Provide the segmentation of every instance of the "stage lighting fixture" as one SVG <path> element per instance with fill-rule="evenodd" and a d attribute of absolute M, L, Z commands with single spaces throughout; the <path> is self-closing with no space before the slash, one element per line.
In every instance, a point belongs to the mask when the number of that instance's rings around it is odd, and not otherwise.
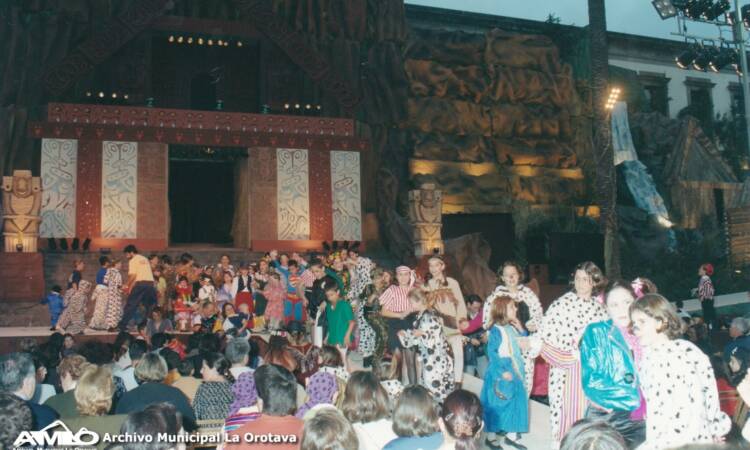
<path fill-rule="evenodd" d="M 60 238 L 59 241 L 59 246 L 61 250 L 66 251 L 69 249 L 67 239 L 63 238 Z"/>
<path fill-rule="evenodd" d="M 688 18 L 693 19 L 700 19 L 705 12 L 712 6 L 711 0 L 691 0 L 686 7 L 685 14 Z"/>
<path fill-rule="evenodd" d="M 198 41 L 198 45 L 203 45 L 204 43 L 204 39 L 202 38 L 198 38 L 197 43 Z"/>
<path fill-rule="evenodd" d="M 47 241 L 47 246 L 50 251 L 56 251 L 58 247 L 55 238 L 48 238 Z"/>
<path fill-rule="evenodd" d="M 130 97 L 128 96 L 130 95 L 126 94 L 122 97 L 126 100 Z"/>
<path fill-rule="evenodd" d="M 693 69 L 700 71 L 707 71 L 709 67 L 709 63 L 717 57 L 719 53 L 718 49 L 714 47 L 704 47 L 698 55 L 693 62 Z"/>
<path fill-rule="evenodd" d="M 242 47 L 243 45 L 244 44 L 240 41 L 237 42 L 237 47 Z"/>
<path fill-rule="evenodd" d="M 170 43 L 174 42 L 175 38 L 173 35 L 170 35 L 168 39 L 168 43 L 169 41 Z"/>
<path fill-rule="evenodd" d="M 729 11 L 725 13 L 725 19 L 728 24 L 734 26 L 737 22 L 737 15 L 736 11 Z"/>
<path fill-rule="evenodd" d="M 207 41 L 207 45 L 211 46 L 213 45 L 213 41 L 212 39 L 208 39 Z"/>
<path fill-rule="evenodd" d="M 104 97 L 104 92 L 100 91 L 98 94 L 99 97 L 102 98 Z"/>
<path fill-rule="evenodd" d="M 728 48 L 722 48 L 709 63 L 709 69 L 713 72 L 719 73 L 723 68 L 728 66 L 732 63 L 734 51 Z"/>
<path fill-rule="evenodd" d="M 82 247 L 84 252 L 90 251 L 89 250 L 91 243 L 91 239 L 87 237 L 83 242 Z"/>
<path fill-rule="evenodd" d="M 178 43 L 182 43 L 184 39 L 183 36 L 179 36 L 177 39 L 177 41 Z"/>
<path fill-rule="evenodd" d="M 605 107 L 608 110 L 612 110 L 615 106 L 619 99 L 621 93 L 621 89 L 618 87 L 615 87 L 611 88 L 609 96 L 606 104 Z"/>
<path fill-rule="evenodd" d="M 653 0 L 652 4 L 656 10 L 662 20 L 665 20 L 677 16 L 678 11 L 671 0 Z"/>
<path fill-rule="evenodd" d="M 80 247 L 80 241 L 78 237 L 76 237 L 72 240 L 71 249 L 74 251 L 78 251 Z"/>
<path fill-rule="evenodd" d="M 743 5 L 740 10 L 742 15 L 744 27 L 750 29 L 750 5 Z"/>
<path fill-rule="evenodd" d="M 723 15 L 730 9 L 730 5 L 729 0 L 718 0 L 707 9 L 707 10 L 703 12 L 702 16 L 701 16 L 704 20 L 713 21 L 717 19 Z"/>
<path fill-rule="evenodd" d="M 691 48 L 684 51 L 679 55 L 675 59 L 676 65 L 682 69 L 689 69 L 691 65 L 695 59 L 698 55 L 694 49 Z"/>

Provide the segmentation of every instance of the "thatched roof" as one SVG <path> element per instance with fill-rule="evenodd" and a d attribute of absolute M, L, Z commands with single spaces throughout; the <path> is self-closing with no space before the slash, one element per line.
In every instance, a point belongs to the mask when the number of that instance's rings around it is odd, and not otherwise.
<path fill-rule="evenodd" d="M 672 184 L 678 182 L 696 187 L 724 189 L 739 189 L 741 185 L 728 164 L 724 161 L 715 145 L 704 133 L 696 119 L 688 118 L 682 122 L 679 134 L 672 151 L 666 163 L 664 174 L 668 183 Z"/>

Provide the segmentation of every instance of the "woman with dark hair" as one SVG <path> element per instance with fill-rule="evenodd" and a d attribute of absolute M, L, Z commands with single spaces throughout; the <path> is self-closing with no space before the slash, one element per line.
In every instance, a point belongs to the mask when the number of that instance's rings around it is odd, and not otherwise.
<path fill-rule="evenodd" d="M 201 374 L 202 374 L 203 380 L 196 393 L 193 403 L 193 407 L 195 414 L 197 420 L 211 420 L 224 419 L 228 416 L 229 408 L 234 398 L 232 390 L 232 385 L 235 381 L 230 370 L 231 364 L 221 353 L 210 353 L 204 356 Z"/>
<path fill-rule="evenodd" d="M 352 424 L 359 440 L 359 450 L 380 450 L 389 442 L 397 437 L 393 431 L 393 425 L 390 419 L 390 407 L 387 393 L 373 373 L 368 371 L 358 371 L 351 374 L 349 381 L 347 382 L 341 409 L 344 415 Z"/>
<path fill-rule="evenodd" d="M 438 424 L 437 404 L 427 389 L 418 385 L 413 385 L 405 388 L 401 394 L 393 412 L 393 430 L 399 437 L 391 441 L 385 446 L 383 450 L 409 450 L 413 449 L 436 450 L 442 445 L 443 437 Z"/>
<path fill-rule="evenodd" d="M 720 441 L 731 429 L 731 419 L 721 411 L 715 378 L 708 357 L 693 344 L 678 338 L 681 334 L 681 322 L 672 304 L 659 294 L 648 294 L 631 305 L 630 312 L 634 332 L 644 349 L 644 355 L 639 371 L 641 384 L 648 407 L 646 423 L 646 442 L 639 448 L 644 450 L 670 448 L 693 443 L 710 443 Z"/>
<path fill-rule="evenodd" d="M 637 368 L 641 353 L 641 347 L 636 338 L 629 329 L 631 324 L 629 312 L 629 308 L 636 299 L 629 282 L 612 282 L 609 287 L 605 297 L 606 306 L 610 319 L 605 321 L 590 324 L 586 329 L 580 344 L 580 357 L 582 369 L 582 387 L 590 403 L 586 413 L 587 417 L 605 421 L 615 428 L 628 442 L 629 447 L 636 448 L 645 438 L 645 425 L 641 418 L 634 418 L 633 414 L 641 404 Z"/>
<path fill-rule="evenodd" d="M 276 364 L 286 368 L 288 370 L 293 373 L 297 370 L 298 366 L 297 359 L 292 351 L 288 347 L 286 338 L 278 335 L 272 335 L 269 340 L 268 348 L 263 357 L 264 364 Z"/>
<path fill-rule="evenodd" d="M 170 319 L 164 318 L 164 312 L 161 307 L 157 306 L 152 309 L 150 318 L 148 319 L 146 327 L 146 333 L 149 338 L 158 333 L 167 333 L 173 331 L 173 325 Z"/>
<path fill-rule="evenodd" d="M 588 401 L 582 389 L 581 380 L 581 369 L 578 346 L 579 341 L 586 327 L 592 323 L 607 320 L 608 316 L 605 309 L 597 299 L 606 284 L 606 280 L 600 269 L 593 262 L 584 262 L 577 266 L 572 279 L 573 289 L 553 302 L 544 316 L 540 333 L 543 342 L 541 355 L 551 364 L 549 380 L 550 421 L 553 441 L 558 445 L 567 432 L 574 423 L 584 417 Z"/>
<path fill-rule="evenodd" d="M 120 429 L 120 435 L 135 436 L 157 436 L 161 434 L 166 434 L 170 436 L 177 436 L 183 432 L 182 417 L 180 413 L 172 404 L 165 402 L 151 404 L 142 410 L 129 414 Z M 173 450 L 181 447 L 175 445 L 167 440 L 161 441 L 154 438 L 152 442 L 146 444 L 140 443 L 134 443 L 118 445 L 113 446 L 113 450 Z"/>
<path fill-rule="evenodd" d="M 417 383 L 416 364 L 416 355 L 414 350 L 404 346 L 399 342 L 398 332 L 411 329 L 413 321 L 411 306 L 408 296 L 409 292 L 414 288 L 416 281 L 416 275 L 413 270 L 406 266 L 398 266 L 395 271 L 395 284 L 389 285 L 379 297 L 380 309 L 380 315 L 384 318 L 388 328 L 388 336 L 387 345 L 392 354 L 390 375 L 387 377 L 401 379 L 402 365 L 405 366 L 409 381 L 413 383 Z"/>
<path fill-rule="evenodd" d="M 131 334 L 125 331 L 120 331 L 116 337 L 112 347 L 114 352 L 114 359 L 116 364 L 119 369 L 123 369 L 128 367 L 132 364 L 128 353 L 130 345 L 134 338 Z"/>
<path fill-rule="evenodd" d="M 484 427 L 483 416 L 483 409 L 479 399 L 474 393 L 460 389 L 450 393 L 443 403 L 440 412 L 439 424 L 443 435 L 443 443 L 439 450 L 480 450 L 480 438 Z"/>
<path fill-rule="evenodd" d="M 627 450 L 628 448 L 624 439 L 613 427 L 606 422 L 594 419 L 583 419 L 575 424 L 563 440 L 561 444 L 561 450 Z"/>

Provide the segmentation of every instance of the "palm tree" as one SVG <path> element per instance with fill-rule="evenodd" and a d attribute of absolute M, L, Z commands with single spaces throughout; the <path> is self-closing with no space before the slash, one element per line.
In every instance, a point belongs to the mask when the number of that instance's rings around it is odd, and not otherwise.
<path fill-rule="evenodd" d="M 608 94 L 608 50 L 605 8 L 605 0 L 588 0 L 589 19 L 590 79 L 592 93 L 593 121 L 593 141 L 596 169 L 595 191 L 596 200 L 600 207 L 600 227 L 604 234 L 604 252 L 606 273 L 612 279 L 620 276 L 618 229 L 616 210 L 616 175 L 611 137 L 610 120 L 609 112 L 605 107 Z"/>

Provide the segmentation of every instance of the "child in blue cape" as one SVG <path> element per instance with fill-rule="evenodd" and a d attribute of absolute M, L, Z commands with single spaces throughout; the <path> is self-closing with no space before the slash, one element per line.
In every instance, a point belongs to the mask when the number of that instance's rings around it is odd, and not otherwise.
<path fill-rule="evenodd" d="M 64 301 L 61 292 L 61 287 L 58 285 L 54 285 L 46 298 L 41 301 L 41 304 L 47 304 L 50 315 L 51 325 L 51 330 L 55 330 L 58 320 L 64 309 Z"/>

